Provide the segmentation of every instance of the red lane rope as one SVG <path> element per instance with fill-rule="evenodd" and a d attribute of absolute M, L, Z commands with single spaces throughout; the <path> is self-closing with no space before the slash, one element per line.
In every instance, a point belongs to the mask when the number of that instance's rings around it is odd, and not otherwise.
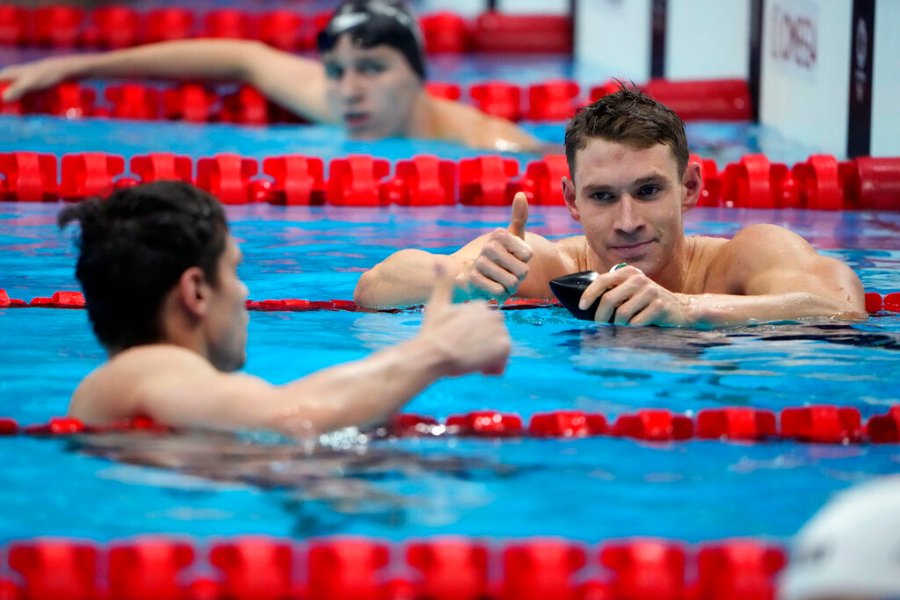
<path fill-rule="evenodd" d="M 247 300 L 247 310 L 297 312 L 326 310 L 333 311 L 393 312 L 397 309 L 385 311 L 377 311 L 360 307 L 352 301 L 335 299 L 329 300 L 277 299 Z M 85 308 L 85 301 L 82 293 L 75 291 L 58 291 L 47 297 L 34 297 L 30 302 L 19 299 L 10 298 L 6 290 L 0 288 L 0 308 L 54 308 L 81 309 Z M 877 292 L 867 292 L 865 296 L 867 313 L 875 314 L 885 312 L 900 313 L 900 292 L 891 292 L 883 295 Z M 559 306 L 557 301 L 544 299 L 510 298 L 499 307 L 504 310 L 515 310 Z"/>
<path fill-rule="evenodd" d="M 72 119 L 99 117 L 144 120 L 168 120 L 198 123 L 236 123 L 246 125 L 262 125 L 278 123 L 306 123 L 303 119 L 272 102 L 253 86 L 239 83 L 236 91 L 209 82 L 195 81 L 174 84 L 156 83 L 151 85 L 138 81 L 105 84 L 100 98 L 95 88 L 71 80 L 43 90 L 35 91 L 14 102 L 0 103 L 0 114 L 21 115 L 41 114 Z M 431 96 L 471 103 L 483 112 L 512 121 L 566 122 L 581 108 L 616 90 L 618 83 L 612 82 L 592 86 L 586 98 L 579 83 L 569 80 L 552 80 L 521 86 L 505 81 L 496 80 L 473 84 L 467 88 L 457 83 L 432 81 L 425 84 Z M 675 81 L 653 79 L 638 87 L 676 112 L 684 121 L 746 121 L 751 118 L 749 88 L 744 80 L 709 80 Z M 0 82 L 1 92 L 9 82 Z"/>
<path fill-rule="evenodd" d="M 10 542 L 0 552 L 19 581 L 0 578 L 0 593 L 9 598 L 140 598 L 171 599 L 175 598 L 321 600 L 394 600 L 418 598 L 441 600 L 536 600 L 548 598 L 666 598 L 767 600 L 775 596 L 776 576 L 787 565 L 787 549 L 770 541 L 750 538 L 723 539 L 691 545 L 681 541 L 656 538 L 611 539 L 595 545 L 557 538 L 536 538 L 492 542 L 459 536 L 415 539 L 400 543 L 356 536 L 320 538 L 302 542 L 259 536 L 226 538 L 205 543 L 180 536 L 148 536 L 102 543 L 72 539 L 37 539 Z"/>
<path fill-rule="evenodd" d="M 397 414 L 377 434 L 398 437 L 451 437 L 458 436 L 504 438 L 578 438 L 604 436 L 658 442 L 693 440 L 750 441 L 793 441 L 805 443 L 842 444 L 883 444 L 900 442 L 900 404 L 892 406 L 885 414 L 872 415 L 864 424 L 858 408 L 829 405 L 820 405 L 782 408 L 776 416 L 775 411 L 745 407 L 702 408 L 695 416 L 674 413 L 666 409 L 643 409 L 608 420 L 605 415 L 574 410 L 561 410 L 533 414 L 526 426 L 520 415 L 489 410 L 480 410 L 450 416 L 443 420 L 415 414 Z M 0 417 L 0 435 L 60 436 L 130 431 L 170 432 L 174 430 L 142 417 L 103 426 L 90 426 L 72 417 L 53 417 L 46 423 L 21 426 L 13 419 Z"/>
<path fill-rule="evenodd" d="M 90 10 L 58 4 L 29 9 L 23 6 L 0 4 L 0 45 L 26 46 L 31 45 L 60 48 L 123 48 L 146 43 L 200 37 L 246 39 L 255 39 L 286 51 L 314 50 L 317 33 L 325 27 L 332 11 L 313 12 L 278 9 L 262 11 L 247 11 L 236 8 L 223 8 L 201 11 L 176 6 L 139 11 L 122 5 L 108 5 Z M 535 53 L 571 53 L 572 45 L 571 21 L 568 15 L 550 14 L 516 15 L 489 11 L 470 19 L 451 12 L 440 12 L 422 15 L 419 20 L 427 52 L 432 53 L 490 52 Z"/>
<path fill-rule="evenodd" d="M 188 181 L 208 191 L 225 204 L 269 203 L 279 205 L 329 205 L 365 207 L 454 205 L 507 206 L 516 192 L 524 192 L 531 203 L 539 205 L 563 205 L 557 182 L 569 174 L 565 155 L 551 155 L 529 162 L 521 175 L 518 160 L 497 155 L 486 155 L 452 161 L 431 155 L 419 155 L 393 162 L 368 155 L 351 155 L 330 160 L 327 173 L 322 158 L 299 155 L 274 156 L 259 160 L 230 153 L 198 158 L 158 152 L 126 158 L 121 155 L 91 152 L 57 156 L 33 152 L 0 153 L 0 199 L 7 201 L 38 202 L 62 200 L 72 202 L 107 195 L 116 189 L 164 179 Z M 889 210 L 900 210 L 900 157 L 860 157 L 842 162 L 830 155 L 814 155 L 792 167 L 771 161 L 764 155 L 753 153 L 725 166 L 721 173 L 714 160 L 692 157 L 701 167 L 704 185 L 698 205 L 706 207 Z"/>

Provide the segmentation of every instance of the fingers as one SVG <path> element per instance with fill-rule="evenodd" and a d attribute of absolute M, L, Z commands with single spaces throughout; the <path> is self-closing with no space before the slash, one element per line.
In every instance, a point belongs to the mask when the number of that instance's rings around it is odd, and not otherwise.
<path fill-rule="evenodd" d="M 514 197 L 512 207 L 512 215 L 510 224 L 508 229 L 515 236 L 523 240 L 525 239 L 525 229 L 527 224 L 529 207 L 526 195 L 520 191 Z"/>
<path fill-rule="evenodd" d="M 430 298 L 427 304 L 428 309 L 432 311 L 438 310 L 453 303 L 454 283 L 453 278 L 442 263 L 435 264 L 435 279 Z"/>

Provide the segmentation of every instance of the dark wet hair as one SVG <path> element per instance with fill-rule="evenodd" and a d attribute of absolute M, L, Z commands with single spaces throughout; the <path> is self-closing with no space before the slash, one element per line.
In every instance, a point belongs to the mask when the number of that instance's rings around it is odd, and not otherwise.
<path fill-rule="evenodd" d="M 585 148 L 591 138 L 600 138 L 640 149 L 645 149 L 661 143 L 669 146 L 676 160 L 679 178 L 683 175 L 689 159 L 689 153 L 683 121 L 675 112 L 631 86 L 620 83 L 618 90 L 601 98 L 592 104 L 580 110 L 567 125 L 565 133 L 565 148 L 570 174 L 574 175 L 576 152 Z"/>
<path fill-rule="evenodd" d="M 157 342 L 162 337 L 160 314 L 163 300 L 187 268 L 198 266 L 213 285 L 217 285 L 217 265 L 225 248 L 228 230 L 222 206 L 213 196 L 187 183 L 172 181 L 161 181 L 115 191 L 106 200 L 92 199 L 64 208 L 57 218 L 61 228 L 73 221 L 79 221 L 81 228 L 78 244 L 80 249 L 76 273 L 84 292 L 88 314 L 97 338 L 109 350 L 114 352 L 138 345 Z"/>
<path fill-rule="evenodd" d="M 369 48 L 383 44 L 395 48 L 404 55 L 413 71 L 424 81 L 426 77 L 425 60 L 422 35 L 416 19 L 404 2 L 396 0 L 345 0 L 334 12 L 327 26 L 317 36 L 317 46 L 320 53 L 330 51 L 337 43 L 341 35 L 349 34 L 356 45 L 363 48 Z"/>

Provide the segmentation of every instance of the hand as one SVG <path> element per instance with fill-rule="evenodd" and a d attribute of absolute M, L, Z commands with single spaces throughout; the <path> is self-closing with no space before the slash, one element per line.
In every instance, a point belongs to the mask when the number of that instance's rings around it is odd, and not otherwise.
<path fill-rule="evenodd" d="M 639 268 L 628 266 L 598 276 L 583 293 L 578 306 L 584 310 L 589 308 L 597 298 L 601 299 L 594 317 L 595 321 L 626 325 L 646 325 L 685 326 L 691 324 L 688 304 L 679 296 L 662 287 L 644 274 Z"/>
<path fill-rule="evenodd" d="M 506 229 L 499 228 L 492 232 L 482 247 L 478 256 L 466 264 L 457 279 L 457 286 L 466 291 L 468 298 L 494 298 L 501 300 L 514 295 L 529 273 L 528 263 L 532 257 L 532 249 L 525 239 L 525 229 L 528 218 L 528 203 L 525 194 L 520 192 L 513 199 L 511 223 Z"/>
<path fill-rule="evenodd" d="M 43 90 L 59 84 L 63 80 L 76 76 L 79 72 L 79 68 L 85 59 L 84 55 L 71 55 L 60 57 L 54 57 L 24 64 L 8 66 L 0 70 L 0 81 L 6 81 L 10 82 L 7 88 L 3 91 L 2 102 L 13 102 L 20 99 L 26 93 Z"/>
<path fill-rule="evenodd" d="M 476 302 L 456 305 L 452 304 L 453 280 L 442 267 L 438 267 L 437 279 L 430 299 L 426 306 L 420 337 L 428 341 L 445 355 L 445 364 L 448 375 L 459 375 L 477 371 L 486 374 L 500 374 L 504 371 L 511 347 L 511 341 L 502 316 L 499 311 L 489 309 L 484 302 Z"/>

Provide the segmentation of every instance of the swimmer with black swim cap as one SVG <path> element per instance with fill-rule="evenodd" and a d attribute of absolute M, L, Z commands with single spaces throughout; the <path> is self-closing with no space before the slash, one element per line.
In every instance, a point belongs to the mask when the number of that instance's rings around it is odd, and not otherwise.
<path fill-rule="evenodd" d="M 407 137 L 458 142 L 474 148 L 511 151 L 560 152 L 561 146 L 539 141 L 510 121 L 485 114 L 472 106 L 432 96 L 425 89 L 426 65 L 422 35 L 415 18 L 404 3 L 394 0 L 347 0 L 339 5 L 325 30 L 317 37 L 322 62 L 285 52 L 251 40 L 199 39 L 164 42 L 110 52 L 54 57 L 31 63 L 0 68 L 0 81 L 10 81 L 1 99 L 12 103 L 27 93 L 51 87 L 63 81 L 82 78 L 133 77 L 190 80 L 226 80 L 251 85 L 275 103 L 312 122 L 342 124 L 351 139 L 370 140 L 391 137 Z"/>

